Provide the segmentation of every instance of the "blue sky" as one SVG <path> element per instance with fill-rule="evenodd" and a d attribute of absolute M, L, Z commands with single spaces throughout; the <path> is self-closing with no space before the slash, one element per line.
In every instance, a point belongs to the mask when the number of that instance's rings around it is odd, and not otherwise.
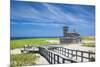
<path fill-rule="evenodd" d="M 68 26 L 69 27 L 69 31 L 72 32 L 74 30 L 76 30 L 76 32 L 80 33 L 81 36 L 94 36 L 95 34 L 95 6 L 83 5 L 78 5 L 66 4 L 62 4 L 46 3 L 32 2 L 16 1 L 12 1 L 11 4 L 11 16 L 10 14 L 11 18 L 10 17 L 11 25 L 10 23 L 11 27 L 11 37 L 56 37 L 63 36 L 63 31 L 62 27 L 64 26 Z"/>

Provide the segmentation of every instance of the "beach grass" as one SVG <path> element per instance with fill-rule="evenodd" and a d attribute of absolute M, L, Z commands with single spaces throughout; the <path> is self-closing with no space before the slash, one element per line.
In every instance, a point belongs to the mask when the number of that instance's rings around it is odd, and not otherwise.
<path fill-rule="evenodd" d="M 93 36 L 85 36 L 81 37 L 81 39 L 87 41 L 91 41 L 95 40 L 95 37 Z"/>
<path fill-rule="evenodd" d="M 25 66 L 29 66 L 28 65 L 30 66 L 36 64 L 36 61 L 38 57 L 34 54 L 30 53 L 26 53 L 28 54 L 15 54 L 13 55 L 12 53 L 11 58 L 11 63 L 10 67 Z"/>
<path fill-rule="evenodd" d="M 59 40 L 59 38 L 31 38 L 29 39 L 21 39 L 11 40 L 10 43 L 10 48 L 12 49 L 16 48 L 20 48 L 24 46 L 25 45 L 42 45 L 50 44 L 52 43 L 46 41 L 49 40 Z M 54 44 L 56 44 L 55 42 Z"/>
<path fill-rule="evenodd" d="M 95 47 L 95 37 L 93 36 L 83 36 L 85 37 L 81 37 L 82 41 L 83 41 L 82 46 L 89 47 Z"/>
<path fill-rule="evenodd" d="M 95 43 L 83 43 L 82 46 L 89 47 L 95 47 Z"/>

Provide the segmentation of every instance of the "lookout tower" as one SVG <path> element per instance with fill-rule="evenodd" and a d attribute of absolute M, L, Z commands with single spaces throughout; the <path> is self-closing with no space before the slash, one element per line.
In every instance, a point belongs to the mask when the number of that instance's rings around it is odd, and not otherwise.
<path fill-rule="evenodd" d="M 70 32 L 69 33 L 68 28 L 69 27 L 65 26 L 63 28 L 63 37 L 60 38 L 60 43 L 62 44 L 75 43 L 80 43 L 81 40 L 80 35 L 79 33 L 74 32 Z"/>

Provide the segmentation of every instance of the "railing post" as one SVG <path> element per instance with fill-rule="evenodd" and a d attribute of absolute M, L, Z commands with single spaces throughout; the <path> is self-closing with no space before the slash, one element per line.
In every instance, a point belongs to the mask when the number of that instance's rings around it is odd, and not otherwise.
<path fill-rule="evenodd" d="M 49 50 L 48 52 L 48 62 L 49 60 Z"/>
<path fill-rule="evenodd" d="M 57 51 L 59 54 L 59 48 L 58 46 Z"/>
<path fill-rule="evenodd" d="M 91 59 L 90 53 L 89 51 L 88 56 L 89 60 L 88 61 L 92 60 Z"/>
<path fill-rule="evenodd" d="M 51 52 L 51 65 L 53 63 L 52 56 L 53 54 Z"/>
<path fill-rule="evenodd" d="M 64 55 L 66 56 L 66 47 L 64 52 L 65 54 Z"/>
<path fill-rule="evenodd" d="M 77 59 L 77 55 L 78 51 L 76 49 L 76 61 Z"/>
<path fill-rule="evenodd" d="M 73 59 L 73 50 L 71 50 L 71 56 Z"/>
<path fill-rule="evenodd" d="M 69 56 L 69 48 L 68 50 L 68 58 Z"/>
<path fill-rule="evenodd" d="M 49 60 L 48 60 L 50 63 L 50 51 L 49 54 Z"/>
<path fill-rule="evenodd" d="M 62 56 L 63 54 L 63 47 L 62 49 Z"/>
<path fill-rule="evenodd" d="M 62 53 L 61 50 L 61 46 L 60 49 L 60 55 Z"/>
<path fill-rule="evenodd" d="M 83 62 L 83 51 L 81 51 L 81 62 Z"/>
<path fill-rule="evenodd" d="M 60 52 L 60 46 L 59 48 L 59 54 Z"/>
<path fill-rule="evenodd" d="M 63 59 L 62 63 L 65 63 L 65 59 L 63 58 L 61 59 Z"/>
<path fill-rule="evenodd" d="M 57 55 L 57 63 L 59 64 L 60 63 L 59 60 L 59 55 Z"/>
<path fill-rule="evenodd" d="M 54 56 L 54 65 L 56 61 L 55 62 L 56 57 L 55 59 L 55 53 Z"/>
<path fill-rule="evenodd" d="M 60 48 L 60 55 L 61 53 L 61 46 Z"/>
<path fill-rule="evenodd" d="M 64 53 L 63 49 L 64 50 L 62 47 L 62 56 Z"/>

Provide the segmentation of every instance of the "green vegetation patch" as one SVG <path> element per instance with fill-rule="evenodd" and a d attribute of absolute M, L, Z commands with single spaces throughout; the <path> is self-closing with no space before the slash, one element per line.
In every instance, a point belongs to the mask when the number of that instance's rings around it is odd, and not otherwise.
<path fill-rule="evenodd" d="M 10 45 L 11 49 L 23 47 L 25 45 L 39 45 L 52 44 L 46 41 L 49 40 L 59 40 L 59 38 L 31 38 L 29 39 L 22 39 L 12 40 L 10 41 Z M 56 44 L 55 42 L 54 44 Z"/>
<path fill-rule="evenodd" d="M 95 43 L 83 43 L 82 47 L 83 46 L 90 47 L 95 47 Z"/>
<path fill-rule="evenodd" d="M 87 40 L 88 41 L 93 40 L 91 41 L 95 40 L 95 37 L 93 36 L 85 36 L 80 38 L 83 40 Z"/>
<path fill-rule="evenodd" d="M 35 61 L 37 60 L 37 56 L 34 54 L 13 54 L 15 55 L 11 55 L 11 67 L 22 66 L 32 65 L 36 64 Z"/>

